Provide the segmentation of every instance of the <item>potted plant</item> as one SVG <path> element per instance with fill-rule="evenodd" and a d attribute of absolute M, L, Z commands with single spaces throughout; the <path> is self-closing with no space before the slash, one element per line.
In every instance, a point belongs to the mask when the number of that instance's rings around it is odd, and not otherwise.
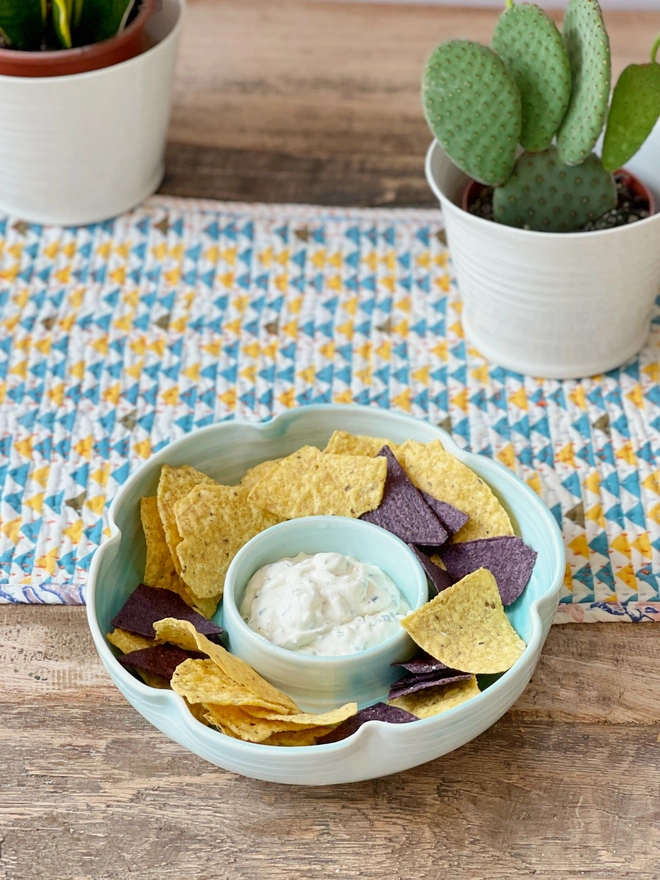
<path fill-rule="evenodd" d="M 79 225 L 104 220 L 129 210 L 157 190 L 164 172 L 164 151 L 177 46 L 183 17 L 183 0 L 0 0 L 0 210 L 31 222 Z"/>
<path fill-rule="evenodd" d="M 436 138 L 427 155 L 427 177 L 442 206 L 451 253 L 464 302 L 463 321 L 466 335 L 488 359 L 516 371 L 551 378 L 578 378 L 613 369 L 638 352 L 647 338 L 652 308 L 660 286 L 660 222 L 649 187 L 623 167 L 639 151 L 660 118 L 660 38 L 652 48 L 650 63 L 628 66 L 617 83 L 611 102 L 611 62 L 609 41 L 598 0 L 570 0 L 562 32 L 538 5 L 508 0 L 489 47 L 457 39 L 438 46 L 427 63 L 423 85 L 423 102 L 427 120 Z M 593 152 L 605 127 L 602 156 Z"/>

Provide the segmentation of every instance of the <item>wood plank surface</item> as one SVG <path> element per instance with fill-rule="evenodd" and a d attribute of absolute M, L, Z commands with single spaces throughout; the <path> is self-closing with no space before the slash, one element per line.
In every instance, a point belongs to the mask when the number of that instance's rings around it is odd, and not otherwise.
<path fill-rule="evenodd" d="M 499 13 L 497 9 L 467 9 L 394 4 L 306 2 L 298 0 L 190 0 L 178 76 L 164 192 L 176 195 L 238 200 L 357 205 L 433 206 L 433 201 L 423 176 L 423 157 L 432 137 L 422 115 L 419 93 L 423 65 L 436 43 L 458 36 L 489 43 Z M 660 30 L 659 12 L 609 12 L 606 16 L 611 38 L 616 76 L 629 63 L 647 61 L 654 35 Z"/>
<path fill-rule="evenodd" d="M 660 744 L 660 653 L 654 625 L 573 625 L 553 628 L 532 683 L 514 708 L 493 728 L 459 751 L 408 773 L 368 783 L 317 789 L 289 788 L 239 778 L 204 763 L 151 728 L 112 686 L 94 651 L 82 608 L 0 605 L 0 880 L 214 880 L 218 878 L 327 880 L 331 877 L 398 880 L 511 880 L 529 877 L 553 880 L 657 880 L 660 876 Z M 422 61 L 436 43 L 453 35 L 488 40 L 496 11 L 260 0 L 190 0 L 172 122 L 164 193 L 212 198 L 364 205 L 432 205 L 423 177 L 423 155 L 430 138 L 419 108 L 418 87 Z M 660 13 L 609 13 L 616 69 L 645 58 L 654 32 L 660 31 Z"/>

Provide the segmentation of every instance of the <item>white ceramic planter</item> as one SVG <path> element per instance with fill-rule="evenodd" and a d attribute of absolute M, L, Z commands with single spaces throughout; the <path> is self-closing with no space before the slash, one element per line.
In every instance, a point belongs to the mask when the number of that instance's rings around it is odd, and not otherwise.
<path fill-rule="evenodd" d="M 497 224 L 469 214 L 458 205 L 469 178 L 454 165 L 435 141 L 427 153 L 426 170 L 428 182 L 441 204 L 454 266 L 464 303 L 463 320 L 466 336 L 487 359 L 509 369 L 546 378 L 579 378 L 607 371 L 620 365 L 639 351 L 648 335 L 653 304 L 660 287 L 660 213 L 624 228 L 589 233 L 554 234 L 526 231 Z M 648 144 L 657 165 L 660 161 L 660 144 Z M 633 170 L 644 180 L 645 176 L 639 162 Z M 660 139 L 660 129 L 653 137 Z"/>
<path fill-rule="evenodd" d="M 183 0 L 165 0 L 146 28 L 154 47 L 135 58 L 102 70 L 69 76 L 41 78 L 0 76 L 0 210 L 32 222 L 65 225 L 81 225 L 104 220 L 127 211 L 156 191 L 163 177 L 165 141 L 169 119 L 172 84 L 178 43 L 183 19 Z"/>

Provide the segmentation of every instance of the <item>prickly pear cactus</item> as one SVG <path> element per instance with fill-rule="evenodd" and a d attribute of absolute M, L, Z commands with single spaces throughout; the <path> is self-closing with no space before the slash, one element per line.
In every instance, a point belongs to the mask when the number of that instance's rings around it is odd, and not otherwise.
<path fill-rule="evenodd" d="M 495 189 L 493 203 L 495 220 L 506 225 L 538 231 L 551 232 L 568 232 L 578 230 L 591 220 L 597 219 L 617 204 L 617 192 L 613 178 L 603 168 L 598 157 L 592 154 L 580 166 L 568 166 L 562 163 L 555 147 L 540 153 L 525 153 L 518 158 L 512 175 L 505 185 Z"/>
<path fill-rule="evenodd" d="M 571 66 L 573 87 L 570 104 L 558 134 L 557 145 L 561 161 L 568 165 L 577 165 L 585 161 L 590 154 L 603 128 L 609 102 L 611 79 L 611 57 L 609 41 L 598 0 L 570 0 L 563 28 L 563 35 Z"/>
<path fill-rule="evenodd" d="M 660 118 L 660 64 L 655 60 L 660 47 L 660 36 L 652 49 L 651 63 L 642 65 L 629 65 L 622 73 L 614 90 L 607 123 L 603 149 L 603 167 L 609 171 L 614 171 L 624 166 L 642 146 Z"/>
<path fill-rule="evenodd" d="M 468 41 L 455 40 L 447 42 L 435 49 L 427 64 L 423 81 L 422 96 L 426 118 L 436 138 L 455 164 L 476 180 L 494 186 L 504 183 L 512 171 L 521 130 L 521 99 L 517 88 L 501 59 L 487 47 Z"/>
<path fill-rule="evenodd" d="M 492 40 L 492 47 L 502 59 L 513 78 L 521 94 L 522 104 L 522 129 L 520 142 L 525 149 L 531 152 L 543 151 L 549 147 L 563 119 L 569 104 L 571 93 L 571 72 L 569 58 L 561 35 L 555 24 L 544 11 L 534 4 L 514 5 L 513 0 L 507 0 L 508 7 L 500 18 Z"/>

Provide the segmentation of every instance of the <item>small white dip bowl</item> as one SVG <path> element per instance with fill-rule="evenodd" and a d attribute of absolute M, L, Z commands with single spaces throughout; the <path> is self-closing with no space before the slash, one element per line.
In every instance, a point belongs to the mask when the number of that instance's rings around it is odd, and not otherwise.
<path fill-rule="evenodd" d="M 402 671 L 390 664 L 410 659 L 416 648 L 403 628 L 380 645 L 354 654 L 335 656 L 313 656 L 292 651 L 275 645 L 249 627 L 239 611 L 249 580 L 262 566 L 303 553 L 336 552 L 380 568 L 396 585 L 412 610 L 418 608 L 429 599 L 426 575 L 414 555 L 403 541 L 377 526 L 363 521 L 341 517 L 319 516 L 291 520 L 275 526 L 257 535 L 242 548 L 232 562 L 226 577 L 224 599 L 224 626 L 229 636 L 229 650 L 248 663 L 265 678 L 292 698 L 306 711 L 322 712 L 354 700 L 362 705 L 386 698 L 391 683 L 401 677 Z"/>

